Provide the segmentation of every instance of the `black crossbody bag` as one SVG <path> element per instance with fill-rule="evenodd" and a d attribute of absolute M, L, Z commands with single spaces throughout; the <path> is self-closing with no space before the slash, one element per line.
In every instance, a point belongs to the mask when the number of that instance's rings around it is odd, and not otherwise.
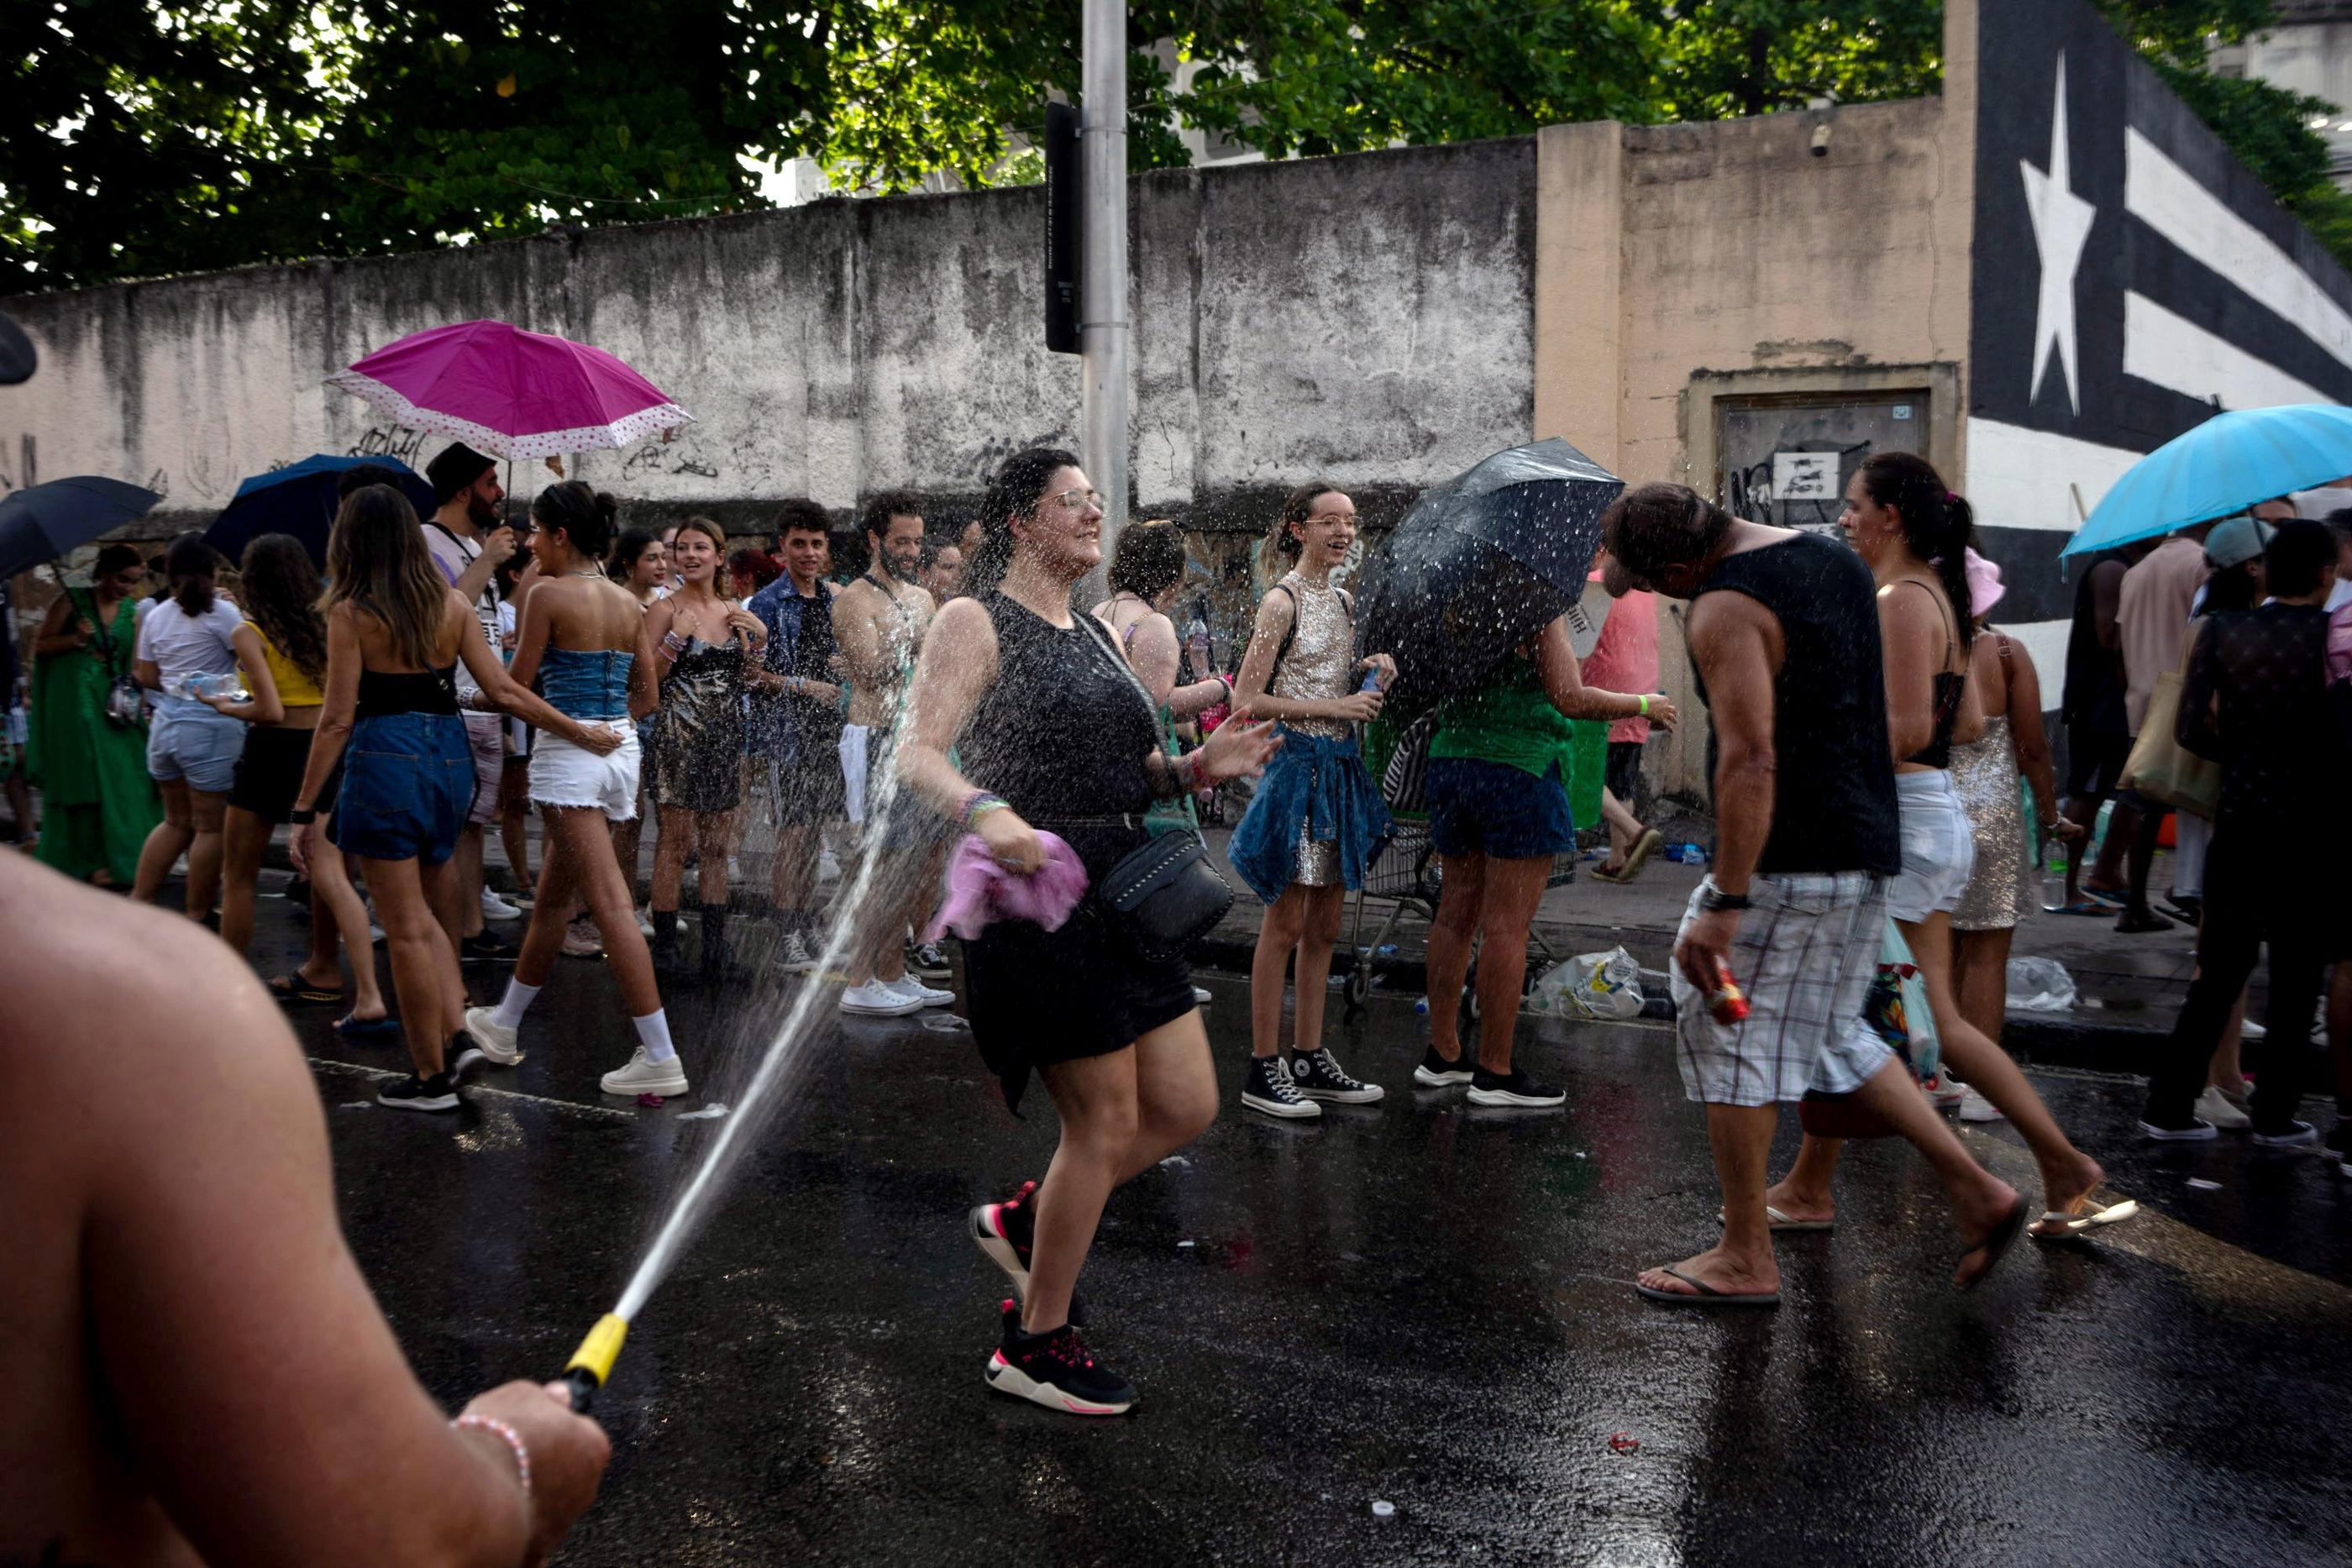
<path fill-rule="evenodd" d="M 1183 957 L 1192 944 L 1214 927 L 1233 906 L 1235 894 L 1214 867 L 1197 831 L 1173 831 L 1161 833 L 1119 859 L 1098 883 L 1094 893 L 1112 928 L 1146 962 L 1161 965 Z M 1149 711 L 1153 707 L 1147 691 L 1091 613 L 1079 612 L 1076 618 L 1090 628 L 1097 643 L 1134 687 Z M 1104 819 L 1105 822 L 1142 824 L 1140 816 Z"/>

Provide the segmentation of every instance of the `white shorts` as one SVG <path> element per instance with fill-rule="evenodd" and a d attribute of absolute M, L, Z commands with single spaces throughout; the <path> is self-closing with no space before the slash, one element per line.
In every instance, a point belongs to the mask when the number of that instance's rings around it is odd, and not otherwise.
<path fill-rule="evenodd" d="M 845 724 L 838 747 L 845 785 L 846 820 L 855 824 L 862 824 L 865 812 L 865 787 L 867 774 L 866 755 L 870 731 L 868 727 Z"/>
<path fill-rule="evenodd" d="M 620 747 L 601 756 L 542 730 L 537 737 L 529 762 L 530 797 L 534 803 L 546 807 L 598 809 L 612 821 L 625 821 L 636 818 L 642 754 L 635 727 L 622 720 L 609 725 L 623 737 Z"/>
<path fill-rule="evenodd" d="M 1947 770 L 1935 769 L 1895 775 L 1902 870 L 1888 884 L 1887 913 L 1898 922 L 1923 923 L 1932 912 L 1955 910 L 1967 889 L 1976 862 L 1974 831 L 1956 787 Z"/>
<path fill-rule="evenodd" d="M 1864 1007 L 1877 967 L 1885 924 L 1884 879 L 1865 873 L 1756 876 L 1727 962 L 1748 1003 L 1748 1017 L 1735 1024 L 1717 1023 L 1678 965 L 1669 963 L 1679 1066 L 1688 1099 L 1710 1104 L 1758 1106 L 1801 1099 L 1809 1089 L 1850 1093 L 1874 1074 L 1893 1054 L 1866 1019 Z M 1703 885 L 1693 893 L 1683 921 L 1685 928 L 1698 917 Z"/>

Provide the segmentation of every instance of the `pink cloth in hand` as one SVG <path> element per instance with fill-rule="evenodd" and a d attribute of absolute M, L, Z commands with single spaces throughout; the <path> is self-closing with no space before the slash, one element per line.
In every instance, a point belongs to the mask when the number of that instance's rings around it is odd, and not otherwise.
<path fill-rule="evenodd" d="M 1047 859 L 1034 873 L 1024 874 L 997 862 L 978 834 L 967 834 L 958 844 L 948 868 L 946 899 L 926 935 L 928 942 L 950 930 L 966 940 L 975 936 L 990 923 L 1010 919 L 1027 920 L 1051 932 L 1063 926 L 1089 886 L 1088 875 L 1074 850 L 1056 834 L 1041 831 L 1036 834 Z"/>

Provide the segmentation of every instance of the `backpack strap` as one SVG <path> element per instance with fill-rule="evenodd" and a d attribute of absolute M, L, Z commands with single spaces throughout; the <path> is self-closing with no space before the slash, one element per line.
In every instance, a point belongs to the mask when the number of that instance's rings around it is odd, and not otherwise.
<path fill-rule="evenodd" d="M 1279 591 L 1291 601 L 1293 612 L 1292 624 L 1286 630 L 1277 647 L 1273 664 L 1268 673 L 1267 685 L 1270 689 L 1286 654 L 1295 641 L 1297 628 L 1297 596 L 1286 581 L 1278 581 L 1269 587 L 1268 593 Z"/>

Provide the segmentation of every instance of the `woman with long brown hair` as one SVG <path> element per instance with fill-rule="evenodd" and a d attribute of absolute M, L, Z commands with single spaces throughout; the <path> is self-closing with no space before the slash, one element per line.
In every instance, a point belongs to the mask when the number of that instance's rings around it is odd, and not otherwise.
<path fill-rule="evenodd" d="M 242 954 L 251 939 L 259 869 L 274 828 L 288 821 L 304 778 L 323 704 L 327 663 L 327 626 L 318 606 L 324 586 L 306 548 L 289 535 L 266 533 L 247 545 L 239 571 L 246 624 L 257 634 L 263 657 L 260 670 L 247 672 L 247 697 L 216 695 L 204 698 L 215 711 L 249 725 L 230 791 L 226 813 L 221 936 Z M 310 856 L 312 951 L 301 967 L 269 982 L 280 1002 L 328 1006 L 340 999 L 341 982 L 333 938 L 337 935 L 353 956 L 353 1004 L 335 1027 L 349 1039 L 396 1033 L 376 978 L 366 911 L 333 844 L 320 841 Z"/>
<path fill-rule="evenodd" d="M 86 586 L 65 584 L 44 617 L 36 637 L 26 769 L 43 796 L 44 822 L 37 857 L 68 877 L 125 888 L 135 879 L 141 849 L 162 816 L 158 791 L 145 767 L 146 724 L 136 693 L 130 685 L 137 628 L 136 600 L 147 573 L 137 549 L 115 543 L 99 550 Z"/>
<path fill-rule="evenodd" d="M 337 763 L 345 765 L 328 831 L 339 849 L 357 861 L 377 903 L 414 1073 L 377 1095 L 388 1108 L 444 1112 L 459 1103 L 454 1076 L 474 1048 L 462 1039 L 466 998 L 457 954 L 462 932 L 461 889 L 449 863 L 476 789 L 471 747 L 459 716 L 453 671 L 462 660 L 489 703 L 588 751 L 604 753 L 619 744 L 610 728 L 582 725 L 511 680 L 470 605 L 442 576 L 426 550 L 414 509 L 397 489 L 377 484 L 356 491 L 344 501 L 329 542 L 328 664 L 322 712 L 291 818 L 296 863 L 306 864 L 317 811 Z"/>
<path fill-rule="evenodd" d="M 698 517 L 685 519 L 669 549 L 676 591 L 646 610 L 646 625 L 660 685 L 650 771 L 659 828 L 651 894 L 654 961 L 662 969 L 678 968 L 678 905 L 688 850 L 697 852 L 701 924 L 700 971 L 706 981 L 722 975 L 730 956 L 726 935 L 730 828 L 740 797 L 745 719 L 741 697 L 767 630 L 762 622 L 724 595 L 725 534 L 715 521 Z"/>

